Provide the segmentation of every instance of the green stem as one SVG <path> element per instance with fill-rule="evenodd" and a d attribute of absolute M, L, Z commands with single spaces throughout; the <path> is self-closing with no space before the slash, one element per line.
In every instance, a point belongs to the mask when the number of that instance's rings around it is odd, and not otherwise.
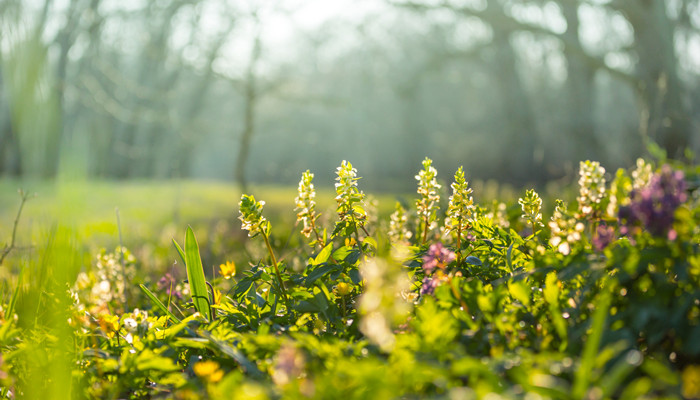
<path fill-rule="evenodd" d="M 353 211 L 350 212 L 352 212 L 351 216 L 357 243 L 360 252 L 361 258 L 362 261 L 364 258 L 364 254 L 362 244 L 360 240 L 359 233 L 357 227 L 357 223 Z"/>
<path fill-rule="evenodd" d="M 427 240 L 427 236 L 429 224 L 428 222 L 428 218 L 427 216 L 424 220 L 424 227 L 423 234 L 422 243 L 425 243 Z"/>
<path fill-rule="evenodd" d="M 289 312 L 289 305 L 284 283 L 283 282 L 279 269 L 276 257 L 275 256 L 266 233 L 264 230 L 261 230 L 266 245 L 271 258 L 272 263 L 274 267 L 275 271 L 285 303 L 287 306 Z"/>

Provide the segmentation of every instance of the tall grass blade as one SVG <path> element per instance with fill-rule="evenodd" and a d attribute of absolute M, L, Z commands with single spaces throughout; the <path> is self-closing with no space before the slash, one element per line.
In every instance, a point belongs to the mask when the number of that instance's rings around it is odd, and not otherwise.
<path fill-rule="evenodd" d="M 572 397 L 578 399 L 583 398 L 589 385 L 591 373 L 594 366 L 596 355 L 599 349 L 611 301 L 611 295 L 609 285 L 604 283 L 603 288 L 596 302 L 596 308 L 592 317 L 591 331 L 586 342 L 580 364 L 575 376 Z"/>
<path fill-rule="evenodd" d="M 201 260 L 198 244 L 192 229 L 188 225 L 185 238 L 185 250 L 184 252 L 187 274 L 193 301 L 196 310 L 206 318 L 211 318 L 209 299 L 204 272 Z"/>
<path fill-rule="evenodd" d="M 147 287 L 141 284 L 139 286 L 154 304 L 169 317 L 169 319 L 175 323 L 180 323 L 181 321 L 160 301 Z"/>

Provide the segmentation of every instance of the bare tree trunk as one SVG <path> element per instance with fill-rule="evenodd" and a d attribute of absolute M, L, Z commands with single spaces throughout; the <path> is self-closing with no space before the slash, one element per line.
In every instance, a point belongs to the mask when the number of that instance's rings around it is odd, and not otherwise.
<path fill-rule="evenodd" d="M 534 112 L 530 106 L 529 96 L 518 74 L 516 55 L 510 40 L 511 32 L 495 28 L 493 40 L 494 54 L 493 65 L 495 72 L 498 92 L 501 97 L 503 117 L 506 121 L 504 149 L 505 153 L 501 157 L 501 170 L 499 175 L 508 177 L 512 181 L 530 181 L 542 178 L 535 157 L 535 150 L 538 144 L 536 123 L 534 117 Z M 489 7 L 501 7 L 498 5 L 489 3 Z"/>
<path fill-rule="evenodd" d="M 635 38 L 635 47 L 638 57 L 636 74 L 642 83 L 643 104 L 648 114 L 647 126 L 641 126 L 642 130 L 648 132 L 649 137 L 656 140 L 667 152 L 670 157 L 680 157 L 687 146 L 692 133 L 692 126 L 689 107 L 682 81 L 678 74 L 678 62 L 676 54 L 673 23 L 667 14 L 665 0 L 639 0 L 626 9 L 626 16 L 633 26 Z"/>
<path fill-rule="evenodd" d="M 594 112 L 594 92 L 593 94 L 595 69 L 587 63 L 581 61 L 576 54 L 577 50 L 582 47 L 579 35 L 578 3 L 563 1 L 560 6 L 567 23 L 567 29 L 564 35 L 564 46 L 577 46 L 577 49 L 565 49 L 564 53 L 567 58 L 567 78 L 566 85 L 568 124 L 568 130 L 567 135 L 573 139 L 573 160 L 599 159 L 600 143 L 596 135 Z"/>
<path fill-rule="evenodd" d="M 256 82 L 257 77 L 256 72 L 257 66 L 261 53 L 261 43 L 259 29 L 255 36 L 246 75 L 244 99 L 245 103 L 244 114 L 244 125 L 242 133 L 240 137 L 238 153 L 235 170 L 235 179 L 242 191 L 247 191 L 248 185 L 246 175 L 246 167 L 251 145 L 251 141 L 255 131 L 255 114 L 258 97 Z"/>
<path fill-rule="evenodd" d="M 65 133 L 65 127 L 67 118 L 67 114 L 65 106 L 65 95 L 68 61 L 68 54 L 75 40 L 75 32 L 79 13 L 77 0 L 71 0 L 67 10 L 65 24 L 59 32 L 56 38 L 56 42 L 59 48 L 59 56 L 56 67 L 54 87 L 54 93 L 56 97 L 56 104 L 58 112 L 58 119 L 55 124 L 55 134 L 49 135 L 50 141 L 47 145 L 47 158 L 44 173 L 44 177 L 49 178 L 54 177 L 58 170 L 59 165 L 62 140 Z"/>

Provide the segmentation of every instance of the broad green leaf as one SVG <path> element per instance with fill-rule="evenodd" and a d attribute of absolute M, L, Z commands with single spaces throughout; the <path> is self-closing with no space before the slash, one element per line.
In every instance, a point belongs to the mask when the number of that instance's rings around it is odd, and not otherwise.
<path fill-rule="evenodd" d="M 309 273 L 305 280 L 305 286 L 309 287 L 314 284 L 315 281 L 332 271 L 340 267 L 336 265 L 330 265 L 326 264 L 328 265 L 323 265 L 318 267 Z"/>
<path fill-rule="evenodd" d="M 327 262 L 331 254 L 333 245 L 334 244 L 330 243 L 324 247 L 315 258 L 312 264 L 314 266 Z"/>
<path fill-rule="evenodd" d="M 530 290 L 528 286 L 523 280 L 519 282 L 511 282 L 509 285 L 509 289 L 512 296 L 526 307 L 530 306 Z"/>
<path fill-rule="evenodd" d="M 170 312 L 167 308 L 148 288 L 141 283 L 139 286 L 154 304 L 169 317 L 171 321 L 175 323 L 179 323 L 180 321 L 175 315 Z"/>
<path fill-rule="evenodd" d="M 200 314 L 206 318 L 210 318 L 210 314 L 209 295 L 207 290 L 206 281 L 200 255 L 198 244 L 192 229 L 188 226 L 185 239 L 185 261 L 190 290 L 195 308 Z"/>
<path fill-rule="evenodd" d="M 468 256 L 465 260 L 466 263 L 472 265 L 481 266 L 482 264 L 481 260 L 477 257 L 473 256 Z"/>

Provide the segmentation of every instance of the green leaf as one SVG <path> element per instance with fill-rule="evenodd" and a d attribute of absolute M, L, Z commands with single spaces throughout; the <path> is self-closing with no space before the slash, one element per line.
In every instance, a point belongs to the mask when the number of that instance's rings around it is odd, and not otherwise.
<path fill-rule="evenodd" d="M 329 258 L 331 254 L 333 245 L 334 244 L 330 243 L 324 247 L 315 258 L 312 263 L 313 266 L 316 266 L 326 262 Z"/>
<path fill-rule="evenodd" d="M 172 241 L 183 263 L 186 263 L 186 259 L 184 251 L 182 249 L 176 241 L 175 239 L 172 239 Z"/>
<path fill-rule="evenodd" d="M 206 281 L 200 255 L 198 244 L 192 229 L 188 225 L 185 238 L 185 261 L 190 290 L 195 308 L 200 314 L 206 318 L 210 318 L 210 314 L 209 295 L 207 290 Z"/>
<path fill-rule="evenodd" d="M 530 305 L 530 290 L 528 286 L 523 280 L 519 282 L 511 282 L 508 287 L 513 298 L 514 298 L 527 307 Z"/>
<path fill-rule="evenodd" d="M 513 272 L 512 259 L 512 252 L 514 243 L 511 243 L 507 250 L 506 257 L 506 262 L 509 272 Z"/>
<path fill-rule="evenodd" d="M 318 267 L 309 273 L 305 280 L 305 286 L 309 287 L 314 284 L 315 281 L 332 271 L 340 267 L 336 265 L 330 265 L 326 264 L 328 265 L 323 265 Z"/>
<path fill-rule="evenodd" d="M 468 256 L 465 260 L 466 263 L 469 264 L 479 266 L 483 265 L 482 264 L 481 260 L 477 257 L 473 256 Z"/>
<path fill-rule="evenodd" d="M 171 321 L 175 323 L 179 323 L 180 321 L 175 315 L 171 313 L 163 303 L 144 285 L 140 284 L 139 286 L 155 305 L 169 317 Z"/>

